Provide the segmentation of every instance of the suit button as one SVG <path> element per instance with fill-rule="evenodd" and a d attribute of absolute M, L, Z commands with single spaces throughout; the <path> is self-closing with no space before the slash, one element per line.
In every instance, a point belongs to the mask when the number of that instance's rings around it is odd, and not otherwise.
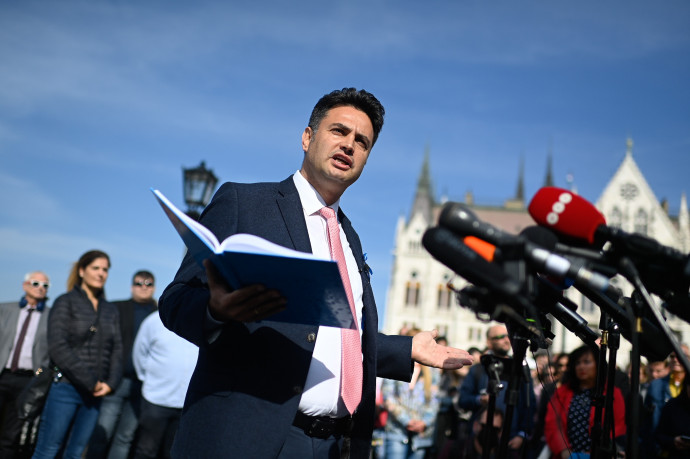
<path fill-rule="evenodd" d="M 302 387 L 298 386 L 294 386 L 293 389 L 293 390 L 295 394 L 299 394 L 302 393 Z"/>
<path fill-rule="evenodd" d="M 310 343 L 315 342 L 316 338 L 316 334 L 314 333 L 309 333 L 307 337 L 307 341 Z"/>

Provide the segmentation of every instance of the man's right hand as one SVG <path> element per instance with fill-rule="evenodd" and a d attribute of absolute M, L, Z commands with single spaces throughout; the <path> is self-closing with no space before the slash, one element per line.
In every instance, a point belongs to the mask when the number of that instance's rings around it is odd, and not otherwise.
<path fill-rule="evenodd" d="M 231 290 L 221 275 L 210 260 L 204 260 L 210 294 L 209 307 L 209 312 L 214 319 L 221 322 L 235 321 L 246 322 L 252 322 L 265 319 L 276 313 L 286 309 L 286 300 L 277 290 L 270 290 L 261 285 L 252 285 L 235 290 Z"/>

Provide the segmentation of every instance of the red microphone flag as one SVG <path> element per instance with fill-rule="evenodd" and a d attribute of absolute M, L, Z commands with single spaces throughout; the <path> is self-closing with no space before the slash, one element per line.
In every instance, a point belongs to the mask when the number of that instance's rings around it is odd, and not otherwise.
<path fill-rule="evenodd" d="M 555 187 L 543 187 L 535 195 L 529 205 L 528 210 L 533 219 L 540 225 L 552 229 L 557 232 L 574 238 L 587 240 L 590 244 L 594 243 L 595 233 L 598 227 L 606 224 L 605 218 L 591 203 L 568 190 Z"/>

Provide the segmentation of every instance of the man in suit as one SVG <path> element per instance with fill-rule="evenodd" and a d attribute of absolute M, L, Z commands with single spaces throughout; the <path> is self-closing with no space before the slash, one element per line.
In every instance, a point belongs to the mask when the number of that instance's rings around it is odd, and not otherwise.
<path fill-rule="evenodd" d="M 48 276 L 40 270 L 26 274 L 22 286 L 25 295 L 17 302 L 0 304 L 0 362 L 3 366 L 0 375 L 0 458 L 14 457 L 18 449 L 18 442 L 23 422 L 18 417 L 18 412 L 15 402 L 18 395 L 31 379 L 38 367 L 47 367 L 49 362 L 47 338 L 48 312 L 45 308 L 47 299 L 47 291 L 50 285 Z"/>
<path fill-rule="evenodd" d="M 351 349 L 340 329 L 305 325 L 270 322 L 270 315 L 286 307 L 280 293 L 256 284 L 232 291 L 207 259 L 205 272 L 189 256 L 185 257 L 176 277 L 161 296 L 159 308 L 164 325 L 199 346 L 198 362 L 187 393 L 184 410 L 173 449 L 173 457 L 217 457 L 302 458 L 341 457 L 368 458 L 373 427 L 376 376 L 410 381 L 414 361 L 439 367 L 458 368 L 472 361 L 465 351 L 435 344 L 436 331 L 418 333 L 414 338 L 379 334 L 377 312 L 359 238 L 339 205 L 342 193 L 359 178 L 382 126 L 384 110 L 378 100 L 366 91 L 347 88 L 327 94 L 318 101 L 302 136 L 303 161 L 301 169 L 283 182 L 251 184 L 225 183 L 201 215 L 200 221 L 222 240 L 235 233 L 250 233 L 293 249 L 331 258 L 333 246 L 343 247 L 339 263 L 344 285 L 351 290 L 351 307 L 355 311 L 359 335 L 357 356 L 353 361 L 341 356 Z M 343 396 L 351 386 L 344 374 L 360 371 L 354 407 L 351 395 Z M 338 218 L 334 229 L 322 215 L 334 211 Z"/>

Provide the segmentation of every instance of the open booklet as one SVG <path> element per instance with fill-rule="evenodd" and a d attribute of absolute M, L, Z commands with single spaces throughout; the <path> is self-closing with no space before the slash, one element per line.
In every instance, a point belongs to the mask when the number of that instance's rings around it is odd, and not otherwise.
<path fill-rule="evenodd" d="M 336 262 L 318 257 L 310 253 L 296 251 L 273 243 L 257 236 L 248 234 L 235 234 L 220 242 L 212 232 L 177 208 L 159 190 L 151 189 L 161 206 L 186 245 L 189 253 L 201 266 L 204 259 L 210 259 L 232 288 L 236 289 L 253 284 L 261 284 L 269 288 L 278 290 L 287 300 L 286 309 L 271 316 L 265 320 L 355 329 L 355 324 Z"/>

